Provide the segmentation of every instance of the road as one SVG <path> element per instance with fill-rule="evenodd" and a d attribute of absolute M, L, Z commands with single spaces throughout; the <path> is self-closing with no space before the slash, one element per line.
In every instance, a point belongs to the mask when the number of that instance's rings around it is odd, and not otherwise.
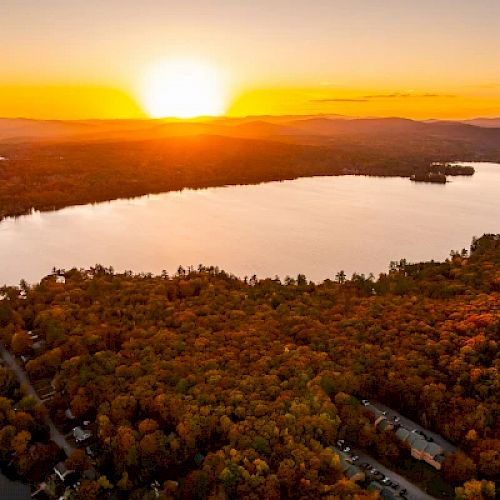
<path fill-rule="evenodd" d="M 390 477 L 392 481 L 399 484 L 400 488 L 396 491 L 391 488 L 387 487 L 397 495 L 402 488 L 407 490 L 405 497 L 409 500 L 433 500 L 435 497 L 430 496 L 408 480 L 392 471 L 370 456 L 358 449 L 353 449 L 351 453 L 360 457 L 356 463 L 357 467 L 364 463 L 367 463 L 374 467 L 384 475 Z"/>
<path fill-rule="evenodd" d="M 387 413 L 386 417 L 389 421 L 393 421 L 393 417 L 395 416 L 400 418 L 399 424 L 403 427 L 410 431 L 417 429 L 433 439 L 435 443 L 442 447 L 445 452 L 452 453 L 459 451 L 457 447 L 443 438 L 442 436 L 423 427 L 419 424 L 406 417 L 389 407 L 379 402 L 375 402 L 365 406 L 369 409 L 374 408 L 380 411 L 386 411 Z"/>
<path fill-rule="evenodd" d="M 0 355 L 5 363 L 13 372 L 16 376 L 20 384 L 25 388 L 29 395 L 33 396 L 39 404 L 42 402 L 29 380 L 25 372 L 17 363 L 14 357 L 6 350 L 4 346 L 0 343 Z M 66 454 L 68 457 L 75 450 L 58 430 L 50 417 L 46 417 L 46 423 L 50 430 L 50 437 Z"/>

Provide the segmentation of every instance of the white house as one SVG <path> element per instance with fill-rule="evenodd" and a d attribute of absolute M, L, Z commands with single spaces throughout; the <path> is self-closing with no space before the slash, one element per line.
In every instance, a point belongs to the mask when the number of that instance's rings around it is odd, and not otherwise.
<path fill-rule="evenodd" d="M 92 436 L 92 432 L 87 430 L 85 430 L 80 427 L 75 427 L 73 430 L 73 435 L 75 439 L 77 442 L 81 442 L 86 440 Z"/>
<path fill-rule="evenodd" d="M 60 462 L 54 467 L 54 471 L 61 480 L 62 481 L 64 481 L 67 475 L 68 475 L 75 471 L 67 469 L 66 464 L 65 466 L 64 462 Z"/>

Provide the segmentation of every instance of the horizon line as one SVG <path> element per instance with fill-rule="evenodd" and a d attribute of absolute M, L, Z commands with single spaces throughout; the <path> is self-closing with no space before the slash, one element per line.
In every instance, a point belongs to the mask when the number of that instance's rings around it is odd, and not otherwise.
<path fill-rule="evenodd" d="M 116 122 L 125 122 L 129 121 L 138 122 L 177 122 L 184 123 L 204 121 L 230 120 L 232 119 L 236 120 L 256 118 L 313 118 L 318 117 L 332 119 L 367 120 L 384 119 L 397 119 L 418 122 L 427 122 L 431 121 L 448 122 L 460 122 L 474 120 L 500 120 L 500 113 L 495 116 L 475 116 L 460 118 L 437 118 L 433 117 L 425 118 L 414 118 L 401 115 L 369 115 L 365 116 L 355 115 L 347 115 L 332 113 L 300 113 L 296 114 L 277 114 L 221 115 L 203 115 L 195 117 L 183 118 L 171 116 L 158 118 L 156 117 L 104 118 L 35 118 L 23 116 L 0 116 L 1 121 L 11 120 L 39 122 L 107 122 L 111 121 Z"/>

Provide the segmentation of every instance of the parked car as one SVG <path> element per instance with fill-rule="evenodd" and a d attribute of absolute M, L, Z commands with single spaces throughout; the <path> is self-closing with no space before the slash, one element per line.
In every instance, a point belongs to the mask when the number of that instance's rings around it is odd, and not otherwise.
<path fill-rule="evenodd" d="M 359 456 L 356 455 L 352 457 L 351 456 L 351 460 L 354 462 L 358 460 L 359 460 Z"/>
<path fill-rule="evenodd" d="M 400 421 L 400 417 L 397 416 L 393 416 L 393 420 L 396 424 L 397 423 Z"/>
<path fill-rule="evenodd" d="M 347 453 L 351 451 L 350 447 L 346 446 L 348 447 L 345 447 L 343 451 Z"/>
<path fill-rule="evenodd" d="M 368 406 L 370 404 L 369 400 L 363 399 L 361 401 L 364 406 Z"/>
<path fill-rule="evenodd" d="M 383 480 L 382 479 L 382 483 L 387 484 L 385 485 L 390 485 L 388 484 L 392 481 L 391 480 L 389 476 L 385 476 Z"/>

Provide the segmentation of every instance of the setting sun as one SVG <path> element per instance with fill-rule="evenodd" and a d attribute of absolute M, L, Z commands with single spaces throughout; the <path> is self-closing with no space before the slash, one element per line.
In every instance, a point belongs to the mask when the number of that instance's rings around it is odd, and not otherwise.
<path fill-rule="evenodd" d="M 204 63 L 188 60 L 174 60 L 170 61 L 163 61 L 152 66 L 150 70 L 146 72 L 142 89 L 141 101 L 146 111 L 151 117 L 158 118 L 170 117 L 183 118 L 191 118 L 201 116 L 214 116 L 224 114 L 226 105 L 226 97 L 219 73 L 214 67 Z"/>

